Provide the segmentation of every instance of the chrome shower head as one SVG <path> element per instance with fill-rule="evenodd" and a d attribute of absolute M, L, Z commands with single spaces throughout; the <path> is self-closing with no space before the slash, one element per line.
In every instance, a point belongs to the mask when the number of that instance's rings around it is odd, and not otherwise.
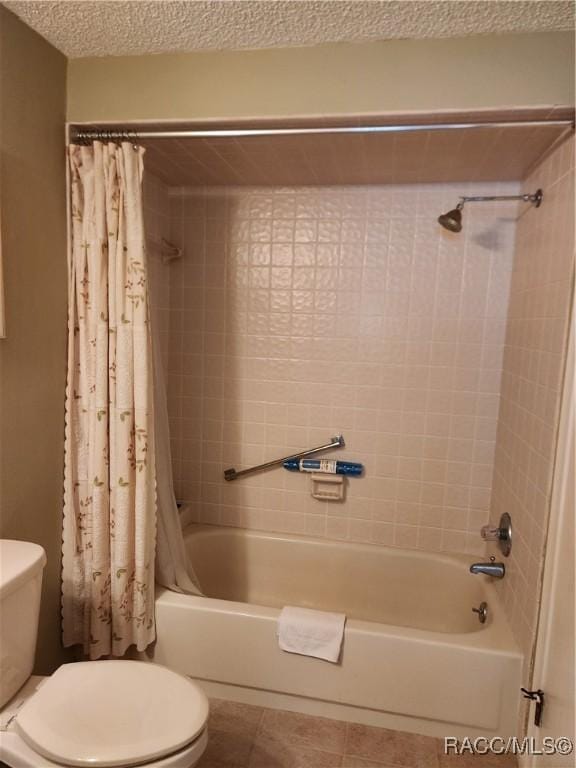
<path fill-rule="evenodd" d="M 439 216 L 438 221 L 443 227 L 449 231 L 456 233 L 460 232 L 462 228 L 462 213 L 463 203 L 459 203 L 456 208 L 451 210 L 446 213 Z"/>
<path fill-rule="evenodd" d="M 463 196 L 455 209 L 453 209 L 438 217 L 438 223 L 447 230 L 456 233 L 462 231 L 462 210 L 465 203 L 474 202 L 507 201 L 513 201 L 518 200 L 531 203 L 535 208 L 539 208 L 543 199 L 543 193 L 542 189 L 538 189 L 535 193 L 529 193 L 518 195 L 478 196 Z"/>

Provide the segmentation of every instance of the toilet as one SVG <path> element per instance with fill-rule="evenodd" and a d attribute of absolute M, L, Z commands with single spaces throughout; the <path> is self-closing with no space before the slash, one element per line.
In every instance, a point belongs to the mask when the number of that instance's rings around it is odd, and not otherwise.
<path fill-rule="evenodd" d="M 207 745 L 208 700 L 202 690 L 189 679 L 165 667 L 147 662 L 119 660 L 82 662 L 65 664 L 49 677 L 32 676 L 39 614 L 42 573 L 46 560 L 44 550 L 36 544 L 10 540 L 0 540 L 0 761 L 11 768 L 67 768 L 73 766 L 89 766 L 93 768 L 142 766 L 146 768 L 191 768 L 196 765 Z"/>

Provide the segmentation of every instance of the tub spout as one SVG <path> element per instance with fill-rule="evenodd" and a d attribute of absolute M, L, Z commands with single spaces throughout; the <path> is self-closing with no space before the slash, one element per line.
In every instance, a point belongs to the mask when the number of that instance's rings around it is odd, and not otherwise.
<path fill-rule="evenodd" d="M 495 562 L 495 558 L 491 557 L 489 563 L 475 563 L 471 565 L 469 570 L 473 574 L 484 574 L 499 579 L 504 578 L 505 572 L 505 564 L 500 562 Z"/>

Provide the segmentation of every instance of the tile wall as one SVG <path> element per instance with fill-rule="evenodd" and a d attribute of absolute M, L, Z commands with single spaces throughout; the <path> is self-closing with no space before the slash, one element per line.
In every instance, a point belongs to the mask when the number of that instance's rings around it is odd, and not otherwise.
<path fill-rule="evenodd" d="M 184 188 L 171 190 L 171 240 L 184 248 L 184 259 L 161 268 L 169 273 L 170 289 L 159 291 L 163 341 L 169 341 L 167 362 L 176 495 L 190 503 L 199 521 L 406 547 L 475 553 L 483 550 L 478 531 L 489 515 L 502 362 L 517 210 L 516 203 L 468 205 L 462 233 L 456 235 L 443 231 L 435 221 L 439 213 L 454 206 L 460 194 L 516 193 L 519 185 L 489 183 L 354 187 L 244 188 Z M 345 503 L 320 502 L 310 497 L 308 477 L 279 469 L 228 484 L 221 479 L 224 467 L 240 468 L 321 443 L 342 431 L 348 447 L 337 455 L 365 463 L 365 477 L 349 481 Z"/>
<path fill-rule="evenodd" d="M 526 180 L 522 191 L 533 192 L 540 186 L 544 191 L 544 200 L 540 209 L 528 209 L 518 220 L 516 249 L 511 284 L 509 319 L 505 347 L 501 402 L 493 483 L 492 519 L 495 523 L 505 510 L 512 516 L 514 540 L 506 577 L 499 585 L 512 628 L 529 664 L 536 630 L 556 445 L 562 381 L 566 355 L 567 332 L 572 298 L 574 267 L 574 138 L 557 148 Z"/>
<path fill-rule="evenodd" d="M 449 181 L 481 182 L 523 178 L 526 173 L 566 128 L 553 123 L 555 119 L 573 118 L 573 110 L 558 108 L 551 110 L 505 110 L 488 114 L 484 111 L 476 114 L 439 113 L 434 116 L 394 115 L 394 123 L 435 122 L 470 122 L 524 120 L 552 120 L 535 128 L 533 124 L 509 126 L 504 130 L 488 125 L 471 131 L 425 130 L 414 132 L 386 132 L 343 134 L 313 134 L 229 137 L 212 137 L 199 140 L 165 139 L 144 139 L 147 169 L 173 186 L 265 185 L 270 186 L 439 183 Z M 319 123 L 334 125 L 334 119 L 302 120 L 299 125 L 318 129 Z M 358 124 L 381 124 L 382 119 L 358 117 Z M 269 121 L 251 121 L 243 127 L 272 127 Z"/>

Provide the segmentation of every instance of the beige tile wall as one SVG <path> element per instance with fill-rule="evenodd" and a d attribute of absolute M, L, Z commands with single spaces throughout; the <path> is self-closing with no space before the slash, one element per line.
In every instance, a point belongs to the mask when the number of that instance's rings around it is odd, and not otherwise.
<path fill-rule="evenodd" d="M 170 294 L 163 293 L 164 310 L 169 310 L 169 399 L 176 495 L 192 503 L 196 520 L 435 550 L 481 552 L 479 529 L 488 519 L 509 285 L 517 204 L 471 205 L 466 209 L 464 230 L 459 236 L 443 231 L 435 221 L 439 213 L 454 206 L 459 194 L 515 193 L 517 184 L 480 184 L 313 188 L 216 188 L 172 190 L 172 239 L 185 248 L 185 259 L 170 265 Z M 307 477 L 280 469 L 231 483 L 222 481 L 223 467 L 239 468 L 320 443 L 343 431 L 348 447 L 337 455 L 360 461 L 366 465 L 366 477 L 350 480 L 345 504 L 320 502 L 310 497 Z"/>
<path fill-rule="evenodd" d="M 499 586 L 515 636 L 530 664 L 540 600 L 540 592 L 556 444 L 560 400 L 574 271 L 574 138 L 563 144 L 528 177 L 523 190 L 531 192 L 540 186 L 544 191 L 544 201 L 540 209 L 527 211 L 518 221 L 516 249 L 511 284 L 510 308 L 505 350 L 501 405 L 497 437 L 491 518 L 496 522 L 503 511 L 510 512 L 513 522 L 514 544 L 507 568 L 507 576 Z"/>
<path fill-rule="evenodd" d="M 361 184 L 382 185 L 397 184 L 500 181 L 522 178 L 565 130 L 566 126 L 551 124 L 536 128 L 529 122 L 522 126 L 499 128 L 488 126 L 470 131 L 435 130 L 400 133 L 282 135 L 145 140 L 147 168 L 171 186 L 279 186 Z M 528 120 L 574 118 L 573 110 L 548 109 L 542 110 L 505 110 L 487 115 L 483 113 L 419 115 L 418 122 L 456 122 Z M 301 122 L 313 128 L 336 122 L 324 119 Z M 416 118 L 412 115 L 394 115 L 394 123 L 414 122 Z M 373 117 L 355 120 L 359 126 L 381 122 Z M 262 122 L 255 121 L 250 125 L 262 127 Z M 270 120 L 263 123 L 270 128 Z"/>

